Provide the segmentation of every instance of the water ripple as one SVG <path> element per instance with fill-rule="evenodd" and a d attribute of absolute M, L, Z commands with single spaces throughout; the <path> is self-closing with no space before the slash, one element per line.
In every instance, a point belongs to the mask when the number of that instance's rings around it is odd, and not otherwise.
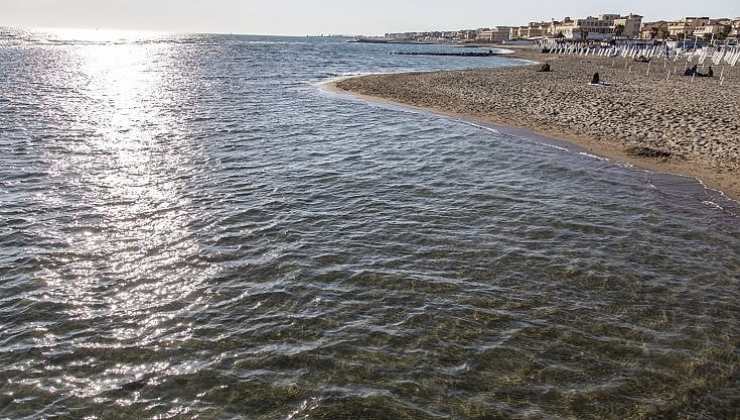
<path fill-rule="evenodd" d="M 0 308 L 0 416 L 12 418 L 408 418 L 732 418 L 737 416 L 740 246 L 736 203 L 692 180 L 647 172 L 591 157 L 547 139 L 394 107 L 380 106 L 321 92 L 313 83 L 335 75 L 512 64 L 505 60 L 456 60 L 388 55 L 389 46 L 350 44 L 333 40 L 199 35 L 54 33 L 2 30 L 0 49 Z"/>

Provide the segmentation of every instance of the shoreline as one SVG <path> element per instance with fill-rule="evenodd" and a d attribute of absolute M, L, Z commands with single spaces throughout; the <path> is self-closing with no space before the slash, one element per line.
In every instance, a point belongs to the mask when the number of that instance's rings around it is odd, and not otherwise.
<path fill-rule="evenodd" d="M 469 70 L 437 71 L 425 73 L 408 73 L 352 76 L 322 84 L 324 88 L 331 92 L 348 95 L 370 102 L 404 107 L 483 125 L 491 125 L 509 131 L 516 131 L 533 134 L 557 141 L 571 144 L 590 154 L 629 164 L 637 168 L 670 175 L 694 178 L 707 189 L 714 191 L 735 202 L 740 201 L 740 170 L 730 167 L 720 167 L 692 157 L 642 157 L 630 152 L 625 142 L 613 139 L 600 139 L 574 132 L 570 132 L 554 125 L 546 125 L 524 118 L 516 119 L 503 113 L 466 111 L 461 112 L 442 100 L 439 104 L 420 103 L 413 97 L 405 98 L 398 95 L 385 95 L 375 94 L 373 89 L 361 88 L 363 80 L 373 79 L 373 87 L 379 86 L 394 89 L 400 84 L 396 79 L 400 77 L 405 82 L 416 77 L 443 75 L 460 75 L 464 78 L 465 73 L 489 72 L 494 75 L 524 69 L 534 73 L 532 64 L 522 66 L 483 70 Z M 517 51 L 509 57 L 532 62 L 543 61 L 559 64 L 570 57 L 555 57 L 545 60 L 550 57 L 534 52 Z M 639 143 L 631 147 L 641 147 Z"/>

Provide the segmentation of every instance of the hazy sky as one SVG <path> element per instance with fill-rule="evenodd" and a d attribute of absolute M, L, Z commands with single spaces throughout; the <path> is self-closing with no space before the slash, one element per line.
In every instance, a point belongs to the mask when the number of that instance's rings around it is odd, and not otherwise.
<path fill-rule="evenodd" d="M 610 0 L 596 1 L 574 0 L 547 1 L 441 0 L 325 0 L 321 1 L 299 0 L 0 0 L 0 25 L 31 27 L 50 27 L 144 29 L 165 31 L 300 35 L 325 33 L 360 34 L 380 34 L 393 31 L 473 28 L 497 25 L 521 25 L 533 19 L 548 20 L 565 16 L 583 16 L 605 12 L 624 13 L 633 12 L 642 14 L 648 18 L 676 18 L 688 15 L 740 17 L 740 0 L 712 0 L 708 1 L 686 0 Z"/>

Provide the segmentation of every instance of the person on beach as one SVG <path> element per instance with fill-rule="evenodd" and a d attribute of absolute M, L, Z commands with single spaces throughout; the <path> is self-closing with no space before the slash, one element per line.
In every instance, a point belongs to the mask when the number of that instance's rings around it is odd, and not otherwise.
<path fill-rule="evenodd" d="M 538 70 L 538 72 L 551 72 L 551 67 L 549 63 L 544 63 Z"/>
<path fill-rule="evenodd" d="M 650 61 L 651 60 L 643 55 L 641 55 L 633 60 L 636 62 L 643 63 L 649 63 Z"/>
<path fill-rule="evenodd" d="M 598 72 L 595 72 L 593 76 L 591 81 L 591 85 L 599 85 L 600 83 L 600 76 Z"/>

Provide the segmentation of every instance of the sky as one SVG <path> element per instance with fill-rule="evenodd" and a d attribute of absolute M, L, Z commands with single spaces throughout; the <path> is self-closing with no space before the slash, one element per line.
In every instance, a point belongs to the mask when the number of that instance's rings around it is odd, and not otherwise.
<path fill-rule="evenodd" d="M 0 0 L 0 25 L 34 28 L 74 28 L 150 30 L 156 31 L 296 35 L 338 34 L 375 35 L 390 32 L 433 30 L 449 30 L 506 25 L 523 25 L 532 20 L 547 20 L 569 16 L 576 17 L 606 13 L 639 13 L 649 20 L 662 19 L 675 19 L 685 16 L 740 17 L 740 0 L 620 0 L 585 1 L 581 0 L 538 1 L 450 0 L 228 0 Z"/>

